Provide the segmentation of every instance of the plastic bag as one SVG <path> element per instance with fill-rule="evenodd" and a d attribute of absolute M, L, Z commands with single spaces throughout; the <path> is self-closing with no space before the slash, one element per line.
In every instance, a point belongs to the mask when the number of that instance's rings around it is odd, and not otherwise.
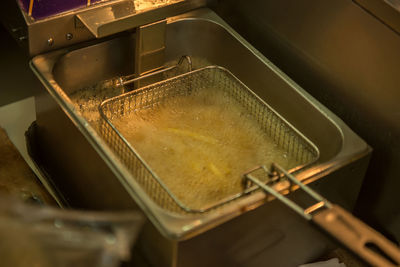
<path fill-rule="evenodd" d="M 63 210 L 47 207 L 42 207 L 30 205 L 11 199 L 0 199 L 0 252 L 1 266 L 26 267 L 38 266 L 43 267 L 61 267 L 68 266 L 79 267 L 84 266 L 109 267 L 118 266 L 121 260 L 128 260 L 130 256 L 130 251 L 144 221 L 144 216 L 138 212 L 126 212 L 110 213 Z"/>

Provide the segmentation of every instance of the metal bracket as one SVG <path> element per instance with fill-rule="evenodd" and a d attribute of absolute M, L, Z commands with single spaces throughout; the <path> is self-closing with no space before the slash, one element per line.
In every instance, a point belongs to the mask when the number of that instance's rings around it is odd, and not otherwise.
<path fill-rule="evenodd" d="M 166 28 L 166 20 L 162 20 L 157 22 L 142 26 L 138 27 L 136 31 L 136 37 L 135 60 L 135 73 L 138 78 L 141 75 L 161 68 L 164 64 L 165 50 Z"/>
<path fill-rule="evenodd" d="M 76 19 L 86 27 L 96 38 L 100 38 L 131 29 L 157 21 L 186 12 L 198 7 L 205 6 L 206 2 L 205 0 L 176 0 L 175 3 L 147 10 L 139 11 L 135 10 L 135 5 L 133 0 L 125 0 L 109 5 L 91 9 L 80 13 L 76 15 Z"/>

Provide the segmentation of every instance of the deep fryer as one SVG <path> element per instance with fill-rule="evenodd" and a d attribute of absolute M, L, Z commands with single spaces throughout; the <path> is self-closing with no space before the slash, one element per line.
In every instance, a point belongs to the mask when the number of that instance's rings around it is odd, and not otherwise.
<path fill-rule="evenodd" d="M 196 215 L 185 216 L 173 214 L 162 209 L 152 201 L 136 182 L 130 171 L 114 157 L 112 151 L 93 128 L 81 115 L 70 100 L 69 95 L 79 88 L 119 75 L 129 75 L 134 71 L 130 63 L 136 60 L 132 55 L 132 47 L 135 43 L 134 32 L 128 32 L 79 47 L 70 47 L 35 57 L 32 61 L 32 68 L 44 85 L 44 89 L 36 97 L 37 118 L 36 137 L 37 149 L 40 159 L 56 186 L 72 206 L 77 207 L 101 209 L 112 209 L 133 208 L 137 205 L 146 212 L 152 224 L 148 224 L 141 237 L 142 253 L 159 265 L 184 266 L 188 263 L 221 265 L 228 262 L 255 266 L 263 259 L 268 258 L 271 263 L 277 263 L 281 266 L 291 266 L 294 262 L 301 263 L 314 259 L 329 248 L 329 242 L 293 216 L 261 192 L 252 194 L 206 216 Z M 353 206 L 371 152 L 370 148 L 337 117 L 311 97 L 237 34 L 210 10 L 202 9 L 186 13 L 179 16 L 167 15 L 166 31 L 164 62 L 175 60 L 185 54 L 192 56 L 194 64 L 198 67 L 205 66 L 203 59 L 227 69 L 247 85 L 313 142 L 321 152 L 319 160 L 312 166 L 297 174 L 300 179 L 349 208 Z M 81 16 L 77 12 L 67 13 L 69 17 L 81 21 L 93 14 L 95 7 Z M 211 243 L 220 244 L 221 248 L 219 255 L 204 248 Z M 100 39 L 108 28 L 103 25 L 91 29 Z M 239 227 L 255 221 L 264 221 L 251 229 Z M 287 248 L 291 251 L 291 258 L 278 257 Z M 193 262 L 194 255 L 204 254 L 208 257 L 199 257 Z M 132 28 L 137 20 L 129 18 Z M 150 256 L 155 253 L 162 256 L 155 259 Z M 236 232 L 236 240 L 231 239 L 232 232 Z M 302 196 L 294 191 L 293 198 Z M 60 46 L 46 47 L 46 51 Z M 140 58 L 145 59 L 147 54 L 143 53 Z M 187 1 L 199 5 L 199 1 Z M 153 55 L 159 57 L 158 50 Z M 139 17 L 147 18 L 144 13 Z M 90 157 L 90 166 L 86 163 Z M 51 22 L 58 21 L 54 17 Z"/>

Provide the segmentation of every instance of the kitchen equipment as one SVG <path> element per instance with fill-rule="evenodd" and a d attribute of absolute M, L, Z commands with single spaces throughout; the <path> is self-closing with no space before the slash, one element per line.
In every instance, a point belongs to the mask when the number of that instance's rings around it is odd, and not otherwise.
<path fill-rule="evenodd" d="M 45 87 L 36 97 L 37 120 L 35 129 L 36 159 L 46 170 L 54 184 L 64 195 L 71 206 L 96 209 L 134 209 L 140 207 L 152 222 L 145 225 L 138 241 L 139 251 L 156 266 L 210 266 L 235 265 L 258 266 L 267 260 L 274 266 L 292 266 L 314 260 L 334 246 L 325 237 L 261 192 L 250 194 L 205 214 L 178 214 L 163 209 L 152 200 L 99 134 L 81 114 L 69 97 L 78 89 L 101 81 L 134 73 L 133 36 L 130 31 L 110 38 L 104 39 L 88 46 L 70 47 L 32 58 L 31 66 Z M 320 157 L 312 166 L 298 172 L 297 177 L 330 198 L 350 209 L 354 206 L 371 151 L 370 147 L 336 116 L 320 104 L 280 71 L 209 9 L 200 9 L 173 17 L 168 17 L 165 26 L 165 57 L 163 63 L 174 62 L 183 55 L 190 55 L 195 69 L 210 65 L 218 65 L 227 69 L 245 84 L 319 148 Z M 297 200 L 303 198 L 302 192 L 297 191 L 290 195 Z"/>
<path fill-rule="evenodd" d="M 226 202 L 231 201 L 251 192 L 255 189 L 233 195 L 210 204 L 203 203 L 201 207 L 195 208 L 184 203 L 165 185 L 165 181 L 152 168 L 152 162 L 145 162 L 143 156 L 135 149 L 135 145 L 128 142 L 124 133 L 117 129 L 113 122 L 117 119 L 142 110 L 155 110 L 160 106 L 179 97 L 195 96 L 205 91 L 204 96 L 211 87 L 213 92 L 221 92 L 222 98 L 232 105 L 242 106 L 251 117 L 236 118 L 244 121 L 249 120 L 255 121 L 263 132 L 278 145 L 287 156 L 292 171 L 299 171 L 314 162 L 318 159 L 318 150 L 309 140 L 295 129 L 261 99 L 254 94 L 247 86 L 242 83 L 227 70 L 217 66 L 209 66 L 193 71 L 147 86 L 135 91 L 105 100 L 98 108 L 102 119 L 100 129 L 101 133 L 109 145 L 133 174 L 139 184 L 152 199 L 161 207 L 167 210 L 178 212 L 206 212 L 219 206 Z M 168 164 L 168 158 L 166 158 L 165 164 Z"/>
<path fill-rule="evenodd" d="M 6 0 L 0 12 L 0 19 L 11 34 L 28 55 L 32 56 L 52 50 L 70 46 L 108 36 L 158 21 L 205 5 L 206 0 L 163 0 L 159 1 L 149 0 L 96 0 L 92 1 L 80 0 L 64 3 L 64 1 Z"/>
<path fill-rule="evenodd" d="M 253 175 L 254 170 L 244 174 L 244 178 L 245 188 L 249 188 L 253 183 L 257 185 L 268 193 L 274 196 L 307 220 L 311 221 L 332 236 L 341 242 L 353 251 L 357 255 L 373 266 L 383 266 L 394 267 L 400 265 L 400 248 L 382 235 L 359 220 L 346 210 L 337 205 L 331 203 L 309 187 L 298 180 L 291 174 L 277 164 L 272 164 L 270 172 L 265 166 L 258 167 L 267 172 L 271 179 L 269 182 L 262 181 Z M 305 209 L 281 194 L 268 184 L 280 182 L 281 177 L 286 178 L 291 183 L 290 187 L 297 186 L 306 192 L 316 203 Z"/>

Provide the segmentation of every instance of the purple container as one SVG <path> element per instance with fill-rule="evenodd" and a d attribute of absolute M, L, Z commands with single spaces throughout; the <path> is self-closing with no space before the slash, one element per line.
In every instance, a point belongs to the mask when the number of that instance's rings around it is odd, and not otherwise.
<path fill-rule="evenodd" d="M 102 1 L 106 0 L 19 0 L 24 11 L 34 19 L 43 19 L 60 13 L 78 8 L 84 7 Z"/>

